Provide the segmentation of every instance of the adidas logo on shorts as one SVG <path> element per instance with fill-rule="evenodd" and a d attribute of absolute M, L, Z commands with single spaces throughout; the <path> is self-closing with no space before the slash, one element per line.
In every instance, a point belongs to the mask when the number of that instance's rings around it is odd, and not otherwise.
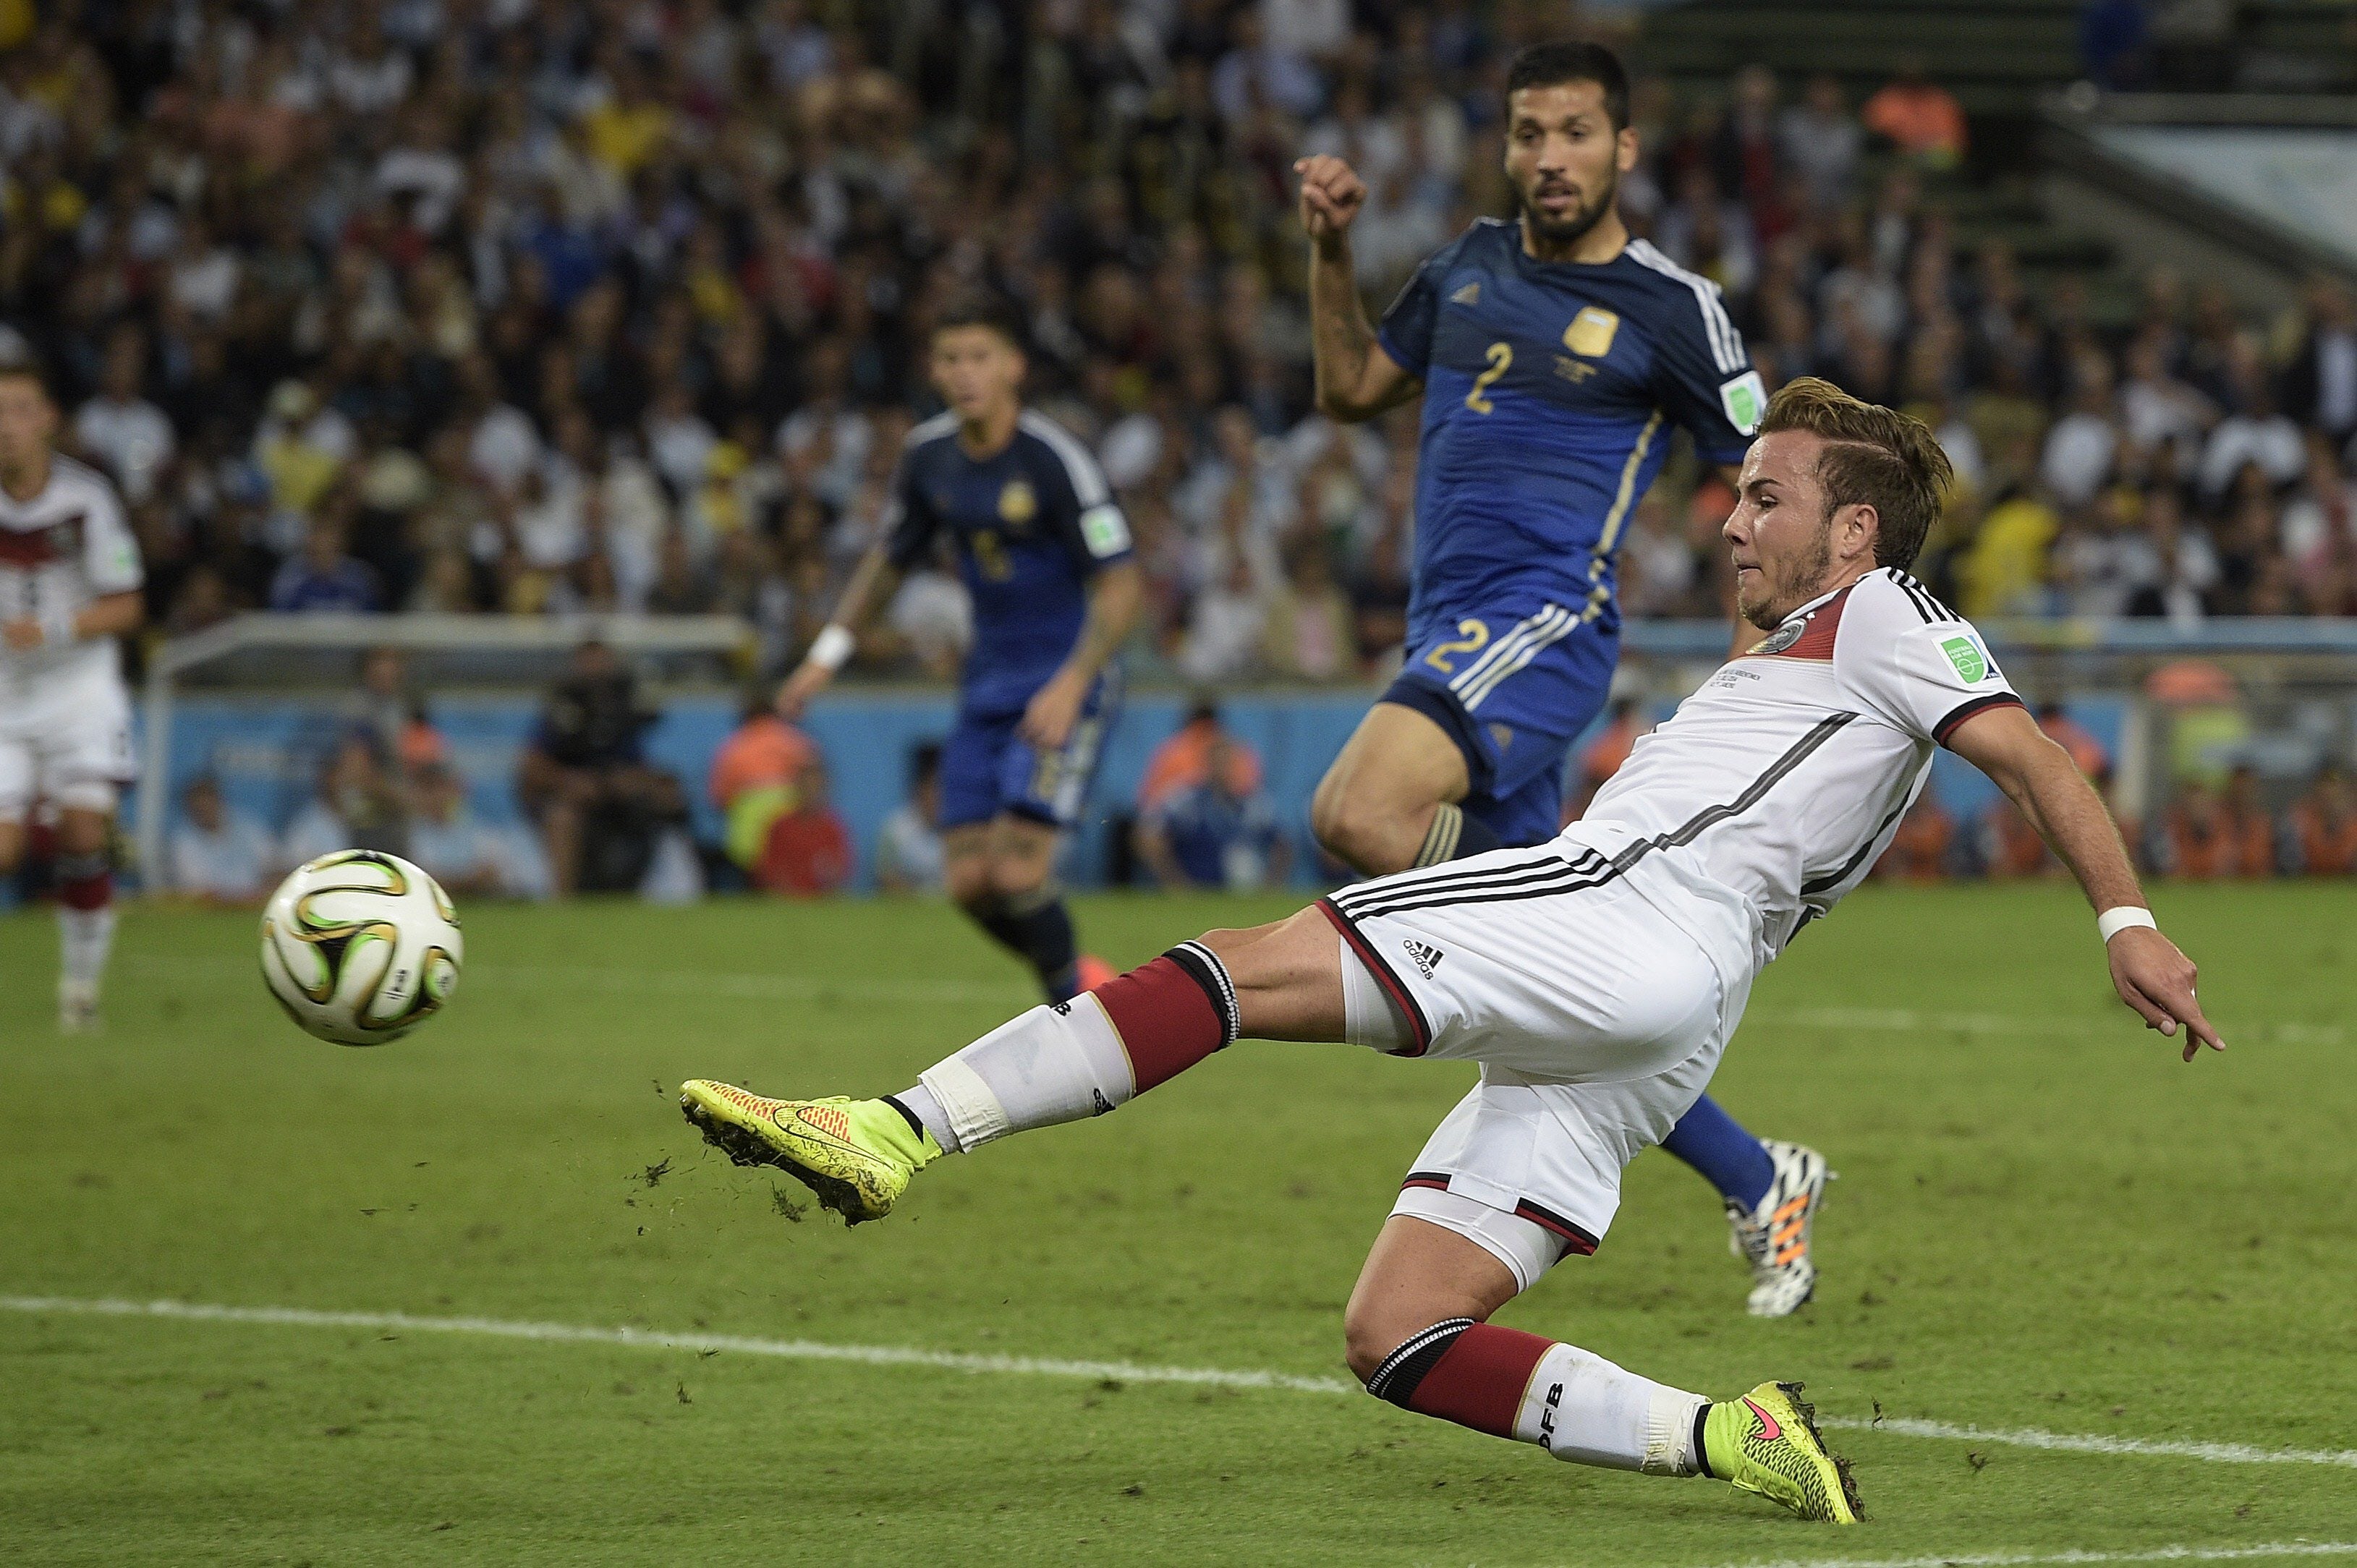
<path fill-rule="evenodd" d="M 1444 955 L 1442 950 L 1429 944 L 1410 940 L 1403 942 L 1403 947 L 1425 978 L 1430 981 Z"/>

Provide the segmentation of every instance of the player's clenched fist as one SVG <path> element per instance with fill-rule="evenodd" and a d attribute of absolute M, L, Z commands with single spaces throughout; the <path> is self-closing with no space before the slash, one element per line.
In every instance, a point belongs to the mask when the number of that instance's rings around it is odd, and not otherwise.
<path fill-rule="evenodd" d="M 1323 155 L 1297 159 L 1294 170 L 1300 177 L 1300 216 L 1305 231 L 1314 242 L 1338 242 L 1364 204 L 1367 192 L 1365 184 L 1342 158 Z"/>

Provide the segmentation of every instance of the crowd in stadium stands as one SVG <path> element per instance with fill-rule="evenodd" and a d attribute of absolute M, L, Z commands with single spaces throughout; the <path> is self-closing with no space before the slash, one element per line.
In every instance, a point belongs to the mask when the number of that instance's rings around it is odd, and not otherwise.
<path fill-rule="evenodd" d="M 242 609 L 544 613 L 586 608 L 737 614 L 756 628 L 764 671 L 795 658 L 880 521 L 902 433 L 935 406 L 921 369 L 929 320 L 952 292 L 984 285 L 1018 302 L 1031 344 L 1033 398 L 1092 445 L 1124 499 L 1152 586 L 1134 664 L 1194 682 L 1366 680 L 1402 639 L 1412 527 L 1415 411 L 1345 429 L 1310 412 L 1302 257 L 1288 168 L 1306 151 L 1346 156 L 1372 192 L 1353 233 L 1361 284 L 1379 299 L 1476 214 L 1505 209 L 1498 128 L 1503 63 L 1516 45 L 1578 25 L 1578 6 L 1526 0 L 1051 0 L 1036 5 L 790 0 L 74 0 L 0 7 L 0 319 L 60 375 L 72 443 L 119 480 L 146 553 L 152 630 L 185 634 Z M 2280 320 L 2248 319 L 2218 285 L 2152 270 L 2130 319 L 2098 324 L 2075 277 L 2033 290 L 2005 242 L 1960 240 L 1947 197 L 1973 174 L 1967 122 L 1951 93 L 1910 68 L 1854 105 L 1832 77 L 1784 81 L 1755 66 L 1708 95 L 1641 79 L 1633 107 L 1645 156 L 1621 190 L 1631 227 L 1721 286 L 1770 385 L 1808 371 L 1924 415 L 1962 479 L 1918 570 L 1970 617 L 2357 614 L 2357 307 L 2321 280 Z M 1623 603 L 1637 616 L 1725 615 L 1724 486 L 1681 460 L 1642 505 L 1621 561 Z M 557 887 L 619 875 L 576 863 L 582 819 L 676 815 L 682 788 L 542 747 L 525 779 Z M 947 674 L 965 637 L 966 605 L 952 575 L 916 572 L 860 645 L 863 668 Z M 1207 880 L 1167 813 L 1140 843 L 1157 875 Z M 2170 854 L 2204 865 L 2206 805 L 2189 800 Z M 817 825 L 791 876 L 838 875 Z M 756 770 L 748 789 L 824 800 Z M 771 772 L 791 762 L 755 736 L 745 750 Z"/>
<path fill-rule="evenodd" d="M 1312 414 L 1289 163 L 1306 150 L 1345 155 L 1372 185 L 1354 254 L 1379 296 L 1478 212 L 1501 209 L 1498 90 L 1506 52 L 1572 14 L 1562 5 L 1191 0 L 870 7 L 811 0 L 357 0 L 342 5 L 88 3 L 0 10 L 0 313 L 62 372 L 76 443 L 120 480 L 151 562 L 152 625 L 180 633 L 243 608 L 535 613 L 587 607 L 736 612 L 756 624 L 770 668 L 797 652 L 878 519 L 901 433 L 932 405 L 920 369 L 928 319 L 952 288 L 986 284 L 1019 301 L 1034 344 L 1034 395 L 1093 445 L 1126 501 L 1156 590 L 1139 654 L 1197 681 L 1361 678 L 1400 638 L 1415 414 L 1347 431 Z M 2345 456 L 2357 420 L 2357 312 L 2325 283 L 2282 323 L 2245 321 L 2218 288 L 2154 273 L 2132 324 L 2099 329 L 2071 277 L 2034 296 L 2003 242 L 1960 246 L 1939 191 L 1970 156 L 1964 114 L 1937 82 L 1906 70 L 1854 110 L 1831 78 L 1792 84 L 1755 68 L 1694 102 L 1644 81 L 1634 108 L 1647 156 L 1622 192 L 1634 228 L 1723 287 L 1770 383 L 1811 371 L 1932 419 L 1964 479 L 1924 569 L 1970 615 L 2340 614 L 2357 609 L 2357 536 Z M 1723 489 L 1691 474 L 1657 488 L 1626 553 L 1625 596 L 1636 614 L 1719 614 Z M 861 651 L 868 665 L 946 668 L 963 633 L 955 583 L 919 573 Z"/>

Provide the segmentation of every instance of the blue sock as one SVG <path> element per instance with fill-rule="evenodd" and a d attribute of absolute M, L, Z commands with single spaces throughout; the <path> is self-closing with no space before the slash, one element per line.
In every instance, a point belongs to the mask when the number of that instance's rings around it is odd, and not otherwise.
<path fill-rule="evenodd" d="M 1706 1094 L 1681 1119 L 1660 1146 L 1706 1176 L 1725 1197 L 1741 1202 L 1749 1209 L 1757 1208 L 1773 1182 L 1773 1165 L 1762 1144 Z"/>

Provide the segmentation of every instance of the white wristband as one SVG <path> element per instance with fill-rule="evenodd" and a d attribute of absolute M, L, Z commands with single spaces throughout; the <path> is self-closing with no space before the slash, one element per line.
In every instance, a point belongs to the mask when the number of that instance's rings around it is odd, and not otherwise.
<path fill-rule="evenodd" d="M 808 660 L 831 671 L 838 670 L 850 658 L 855 647 L 854 636 L 840 624 L 828 624 L 814 639 L 806 655 Z"/>
<path fill-rule="evenodd" d="M 2138 907 L 2121 906 L 2105 910 L 2099 916 L 2098 928 L 2101 938 L 2106 944 L 2122 930 L 2136 928 L 2158 929 L 2157 923 L 2149 909 Z"/>

